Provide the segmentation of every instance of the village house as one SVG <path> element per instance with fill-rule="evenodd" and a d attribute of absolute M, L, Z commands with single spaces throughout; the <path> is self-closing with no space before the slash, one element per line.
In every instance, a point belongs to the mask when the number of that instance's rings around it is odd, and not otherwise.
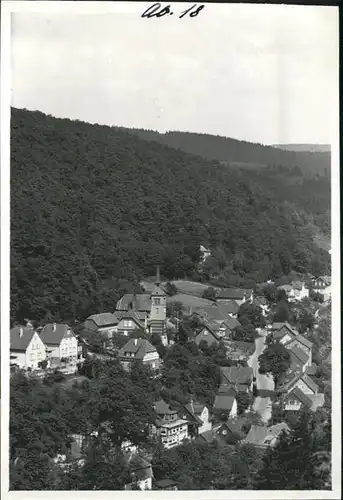
<path fill-rule="evenodd" d="M 211 251 L 202 245 L 200 245 L 201 263 L 204 263 L 211 255 Z"/>
<path fill-rule="evenodd" d="M 125 325 L 128 325 L 132 318 L 124 318 L 123 313 L 131 312 L 137 320 L 139 320 L 145 330 L 151 334 L 155 333 L 161 336 L 162 344 L 167 345 L 168 343 L 166 333 L 167 326 L 166 303 L 167 295 L 160 285 L 160 277 L 159 268 L 157 268 L 157 273 L 155 285 L 151 293 L 137 294 L 135 292 L 132 294 L 126 294 L 117 302 L 115 315 L 121 317 L 124 322 L 126 321 Z M 123 327 L 125 331 L 128 331 L 128 326 L 126 330 L 123 323 L 118 325 L 118 330 Z"/>
<path fill-rule="evenodd" d="M 90 316 L 85 320 L 84 325 L 85 329 L 93 331 L 104 335 L 110 340 L 116 332 L 117 333 L 118 318 L 115 314 L 107 312 L 108 313 L 95 314 Z"/>
<path fill-rule="evenodd" d="M 118 354 L 118 358 L 121 362 L 125 369 L 127 369 L 133 361 L 139 361 L 146 365 L 150 365 L 151 369 L 155 370 L 159 369 L 160 365 L 160 358 L 158 353 L 156 349 L 147 339 L 141 338 L 131 338 L 120 350 Z"/>
<path fill-rule="evenodd" d="M 282 392 L 287 393 L 287 394 L 297 387 L 302 390 L 303 393 L 307 395 L 315 394 L 319 394 L 319 387 L 312 378 L 305 373 L 296 374 L 291 378 L 285 382 L 281 388 Z"/>
<path fill-rule="evenodd" d="M 31 326 L 16 326 L 10 330 L 10 364 L 19 368 L 24 368 L 37 369 L 40 362 L 46 360 L 46 348 L 36 330 Z"/>
<path fill-rule="evenodd" d="M 206 342 L 208 346 L 210 346 L 220 341 L 220 337 L 215 328 L 211 327 L 210 324 L 206 323 L 206 325 L 202 327 L 200 331 L 198 333 L 194 338 L 194 342 L 198 345 L 202 342 Z"/>
<path fill-rule="evenodd" d="M 189 437 L 188 432 L 188 420 L 179 418 L 179 409 L 178 405 L 168 405 L 164 400 L 159 400 L 154 405 L 154 409 L 157 416 L 154 432 L 161 437 L 161 440 L 164 447 L 168 449 L 179 445 Z"/>
<path fill-rule="evenodd" d="M 323 406 L 325 401 L 324 394 L 320 393 L 310 394 L 305 394 L 297 385 L 291 392 L 284 397 L 283 402 L 283 407 L 285 411 L 290 412 L 297 412 L 304 408 L 314 411 L 319 407 Z"/>
<path fill-rule="evenodd" d="M 263 316 L 266 316 L 269 310 L 269 307 L 267 299 L 263 296 L 258 296 L 254 298 L 252 304 L 260 308 Z"/>
<path fill-rule="evenodd" d="M 128 312 L 117 313 L 118 318 L 117 331 L 118 334 L 127 336 L 134 333 L 136 331 L 145 331 L 145 323 L 140 318 L 137 312 L 133 310 L 129 310 Z"/>
<path fill-rule="evenodd" d="M 211 430 L 212 424 L 210 418 L 210 413 L 209 408 L 205 405 L 201 403 L 191 400 L 188 404 L 179 409 L 179 417 L 184 420 L 188 420 L 188 433 L 190 437 L 194 437 L 207 431 Z"/>
<path fill-rule="evenodd" d="M 218 420 L 223 418 L 227 419 L 229 418 L 233 418 L 237 416 L 237 404 L 236 397 L 233 393 L 218 393 L 215 397 L 215 399 L 212 410 L 213 414 Z"/>
<path fill-rule="evenodd" d="M 294 372 L 300 368 L 301 372 L 305 373 L 306 369 L 310 366 L 310 358 L 308 354 L 303 350 L 298 348 L 297 346 L 292 346 L 290 347 L 289 348 L 287 344 L 285 347 L 289 350 L 291 357 L 291 368 L 292 368 Z M 294 366 L 298 367 L 295 369 L 292 367 Z"/>
<path fill-rule="evenodd" d="M 298 332 L 289 325 L 290 324 L 286 322 L 284 323 L 275 323 L 273 324 L 271 329 L 274 340 L 276 340 L 284 345 L 286 344 L 295 338 L 298 334 Z"/>
<path fill-rule="evenodd" d="M 153 484 L 155 489 L 159 490 L 172 491 L 176 491 L 178 490 L 177 486 L 177 482 L 173 480 L 167 478 L 156 481 Z"/>
<path fill-rule="evenodd" d="M 54 323 L 45 325 L 39 334 L 40 337 L 46 347 L 47 358 L 49 359 L 51 366 L 59 366 L 62 360 L 66 360 L 72 364 L 76 364 L 78 357 L 78 341 L 72 329 L 66 324 L 60 324 Z"/>
<path fill-rule="evenodd" d="M 286 343 L 285 342 L 285 347 L 288 349 L 293 349 L 293 347 L 297 347 L 296 348 L 301 350 L 305 353 L 308 358 L 307 366 L 310 366 L 312 363 L 312 351 L 313 343 L 307 339 L 302 335 L 300 334 L 295 337 L 291 339 Z"/>
<path fill-rule="evenodd" d="M 270 447 L 274 447 L 277 443 L 280 437 L 283 432 L 289 432 L 290 429 L 286 423 L 281 423 L 268 427 L 266 426 L 252 425 L 244 441 L 254 446 L 264 449 Z"/>
<path fill-rule="evenodd" d="M 131 490 L 133 486 L 136 486 L 143 491 L 152 489 L 152 481 L 153 475 L 151 463 L 144 458 L 138 454 L 134 454 L 128 461 L 130 474 L 132 478 L 132 483 L 126 485 L 124 490 Z"/>
<path fill-rule="evenodd" d="M 220 367 L 222 378 L 222 384 L 226 384 L 230 387 L 232 387 L 238 392 L 247 392 L 252 390 L 253 380 L 253 370 L 251 367 L 235 366 L 229 367 Z"/>
<path fill-rule="evenodd" d="M 226 444 L 235 443 L 243 438 L 243 434 L 241 430 L 241 424 L 237 421 L 229 419 L 226 421 L 215 430 L 216 434 L 221 437 Z"/>
<path fill-rule="evenodd" d="M 294 291 L 294 298 L 296 301 L 300 301 L 304 299 L 309 297 L 309 290 L 304 281 L 296 281 L 296 282 L 292 282 L 292 286 Z"/>
<path fill-rule="evenodd" d="M 312 288 L 314 292 L 323 295 L 325 301 L 329 300 L 331 296 L 331 276 L 321 276 L 314 279 L 313 278 L 312 284 Z"/>
<path fill-rule="evenodd" d="M 246 302 L 253 302 L 253 289 L 245 289 L 225 288 L 217 291 L 216 298 L 216 303 L 227 303 L 230 301 L 234 300 L 239 306 Z"/>

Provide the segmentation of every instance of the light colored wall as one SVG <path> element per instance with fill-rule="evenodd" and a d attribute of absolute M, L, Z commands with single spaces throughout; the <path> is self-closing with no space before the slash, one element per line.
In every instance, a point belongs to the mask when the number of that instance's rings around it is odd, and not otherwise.
<path fill-rule="evenodd" d="M 148 361 L 157 360 L 159 359 L 159 355 L 157 351 L 149 353 L 148 353 L 144 356 L 143 361 Z"/>
<path fill-rule="evenodd" d="M 164 447 L 169 448 L 180 445 L 184 439 L 188 438 L 188 425 L 189 424 L 185 423 L 184 424 L 177 426 L 177 428 L 181 427 L 181 430 L 177 430 L 176 432 L 171 432 L 175 429 L 167 429 L 167 431 L 166 435 L 162 437 L 162 440 Z"/>
<path fill-rule="evenodd" d="M 167 297 L 164 296 L 160 297 L 152 297 L 151 311 L 150 316 L 150 320 L 153 321 L 165 321 L 166 319 L 166 298 Z M 159 304 L 157 303 L 159 300 Z"/>
<path fill-rule="evenodd" d="M 296 411 L 300 410 L 301 406 L 301 402 L 295 399 L 292 401 L 287 401 L 287 403 L 285 405 L 285 410 L 288 411 Z"/>
<path fill-rule="evenodd" d="M 46 349 L 44 344 L 36 331 L 26 351 L 26 366 L 33 368 L 38 368 L 38 362 L 46 359 Z"/>
<path fill-rule="evenodd" d="M 233 403 L 232 408 L 230 414 L 231 417 L 233 417 L 237 416 L 237 403 L 236 398 Z"/>
<path fill-rule="evenodd" d="M 314 394 L 315 392 L 311 389 L 300 379 L 301 380 L 298 380 L 295 386 L 296 387 L 297 387 L 305 394 Z"/>
<path fill-rule="evenodd" d="M 12 361 L 11 362 L 11 363 L 16 364 L 21 368 L 25 368 L 26 366 L 26 353 L 24 352 L 18 352 L 10 351 L 10 354 L 17 357 L 16 358 L 16 359 Z"/>
<path fill-rule="evenodd" d="M 78 342 L 75 336 L 71 336 L 63 338 L 60 344 L 60 358 L 73 357 L 77 357 L 77 354 Z"/>
<path fill-rule="evenodd" d="M 205 407 L 200 417 L 203 422 L 203 425 L 199 427 L 198 432 L 199 430 L 199 434 L 201 434 L 209 430 L 211 430 L 212 426 L 212 424 L 209 420 L 209 412 L 207 407 Z"/>
<path fill-rule="evenodd" d="M 147 490 L 151 490 L 152 488 L 152 479 L 151 477 L 144 480 L 138 481 L 137 480 L 138 487 L 143 491 Z"/>

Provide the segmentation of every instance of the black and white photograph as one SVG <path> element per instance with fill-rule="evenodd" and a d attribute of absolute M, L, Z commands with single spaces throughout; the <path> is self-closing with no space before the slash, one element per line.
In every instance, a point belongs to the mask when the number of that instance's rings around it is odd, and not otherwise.
<path fill-rule="evenodd" d="M 1 335 L 2 349 L 1 442 L 2 494 L 6 498 L 113 498 L 113 491 L 139 498 L 143 491 L 160 492 L 161 497 L 193 498 L 212 499 L 248 498 L 338 498 L 341 489 L 340 288 L 338 29 L 338 7 L 292 5 L 171 2 L 5 2 L 2 22 L 1 161 Z"/>

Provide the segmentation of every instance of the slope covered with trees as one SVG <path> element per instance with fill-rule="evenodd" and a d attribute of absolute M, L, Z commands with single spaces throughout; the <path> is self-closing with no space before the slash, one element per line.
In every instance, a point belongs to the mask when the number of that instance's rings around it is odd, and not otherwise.
<path fill-rule="evenodd" d="M 155 131 L 138 129 L 125 129 L 144 139 L 158 142 L 177 149 L 203 157 L 212 160 L 212 159 L 231 164 L 250 164 L 261 167 L 269 165 L 280 165 L 284 167 L 291 168 L 297 166 L 305 173 L 310 175 L 321 174 L 329 175 L 331 158 L 330 151 L 317 151 L 315 152 L 303 150 L 296 151 L 283 149 L 275 147 L 219 136 L 186 132 L 170 131 L 163 134 Z"/>
<path fill-rule="evenodd" d="M 302 272 L 315 269 L 322 274 L 328 272 L 329 255 L 314 245 L 308 223 L 302 215 L 272 197 L 243 173 L 214 161 L 208 161 L 156 143 L 143 140 L 125 130 L 64 119 L 56 119 L 38 112 L 12 109 L 11 129 L 11 321 L 22 321 L 26 317 L 73 321 L 104 310 L 114 310 L 116 300 L 144 275 L 151 275 L 159 263 L 166 279 L 192 276 L 199 262 L 199 243 L 208 244 L 221 259 L 237 282 L 243 285 L 246 279 L 260 280 L 287 273 L 292 269 Z"/>

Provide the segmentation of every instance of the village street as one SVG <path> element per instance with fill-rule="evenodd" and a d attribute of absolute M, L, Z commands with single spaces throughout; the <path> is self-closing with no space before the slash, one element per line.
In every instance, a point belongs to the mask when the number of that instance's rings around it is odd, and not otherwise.
<path fill-rule="evenodd" d="M 262 419 L 265 423 L 271 418 L 271 399 L 268 393 L 274 390 L 274 382 L 272 376 L 265 374 L 260 374 L 258 370 L 258 358 L 264 349 L 265 339 L 267 332 L 265 329 L 260 332 L 261 336 L 255 339 L 255 351 L 249 359 L 248 362 L 249 366 L 253 368 L 253 372 L 257 383 L 257 396 L 254 402 L 253 409 L 258 413 L 259 413 Z"/>

